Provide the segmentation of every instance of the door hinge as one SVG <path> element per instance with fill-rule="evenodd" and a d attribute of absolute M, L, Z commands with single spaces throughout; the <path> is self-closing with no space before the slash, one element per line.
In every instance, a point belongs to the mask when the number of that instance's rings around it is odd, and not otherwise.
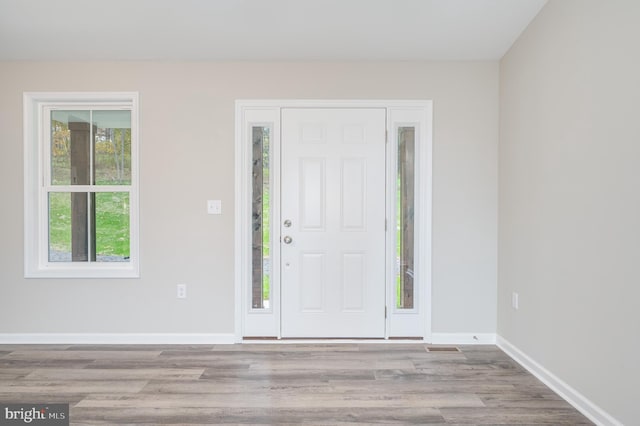
<path fill-rule="evenodd" d="M 387 306 L 385 306 L 385 320 L 387 317 Z"/>
<path fill-rule="evenodd" d="M 388 143 L 388 130 L 385 130 L 385 143 Z"/>
<path fill-rule="evenodd" d="M 387 220 L 385 217 L 385 233 L 387 230 Z"/>

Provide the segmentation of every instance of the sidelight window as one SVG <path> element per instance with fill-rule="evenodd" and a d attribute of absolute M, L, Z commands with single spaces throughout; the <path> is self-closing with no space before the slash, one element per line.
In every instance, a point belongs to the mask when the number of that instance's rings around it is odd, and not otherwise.
<path fill-rule="evenodd" d="M 270 208 L 271 195 L 270 180 L 270 161 L 271 132 L 269 127 L 255 126 L 251 128 L 252 144 L 252 262 L 251 305 L 253 309 L 268 309 L 270 305 L 270 290 L 272 274 L 272 263 L 270 253 L 270 225 L 271 221 Z"/>
<path fill-rule="evenodd" d="M 415 245 L 414 241 L 415 229 L 415 139 L 415 127 L 399 127 L 398 132 L 397 172 L 396 203 L 397 201 L 396 245 L 397 272 L 396 277 L 396 309 L 414 309 L 414 259 Z"/>

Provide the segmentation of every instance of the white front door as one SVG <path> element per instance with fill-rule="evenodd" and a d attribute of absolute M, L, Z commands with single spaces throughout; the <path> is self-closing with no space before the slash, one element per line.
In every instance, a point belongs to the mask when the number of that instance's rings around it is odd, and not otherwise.
<path fill-rule="evenodd" d="M 384 108 L 283 108 L 281 118 L 281 300 L 281 337 L 306 337 L 379 338 L 385 335 L 385 149 L 386 113 Z"/>

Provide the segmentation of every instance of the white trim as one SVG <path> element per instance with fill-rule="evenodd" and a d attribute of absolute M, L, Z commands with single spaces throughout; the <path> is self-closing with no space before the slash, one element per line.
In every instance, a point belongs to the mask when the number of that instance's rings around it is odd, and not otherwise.
<path fill-rule="evenodd" d="M 395 250 L 387 250 L 387 305 L 388 309 L 387 328 L 387 335 L 391 337 L 420 336 L 427 341 L 431 340 L 432 261 L 431 263 L 432 235 L 431 207 L 432 203 L 432 101 L 417 101 L 408 103 L 401 102 L 401 106 L 390 104 L 387 109 L 387 129 L 388 133 L 387 154 L 387 216 L 388 220 L 387 239 L 387 247 L 396 247 L 397 242 L 396 225 L 396 188 L 398 144 L 398 127 L 413 127 L 415 131 L 415 209 L 414 268 L 415 272 L 414 307 L 410 309 L 397 309 L 395 285 L 398 267 Z"/>
<path fill-rule="evenodd" d="M 408 120 L 418 126 L 420 147 L 418 168 L 422 186 L 417 188 L 420 193 L 417 220 L 417 251 L 419 257 L 416 262 L 416 268 L 419 272 L 416 306 L 411 312 L 396 312 L 393 308 L 391 290 L 387 291 L 387 304 L 389 315 L 386 322 L 385 337 L 404 336 L 420 336 L 427 342 L 431 340 L 432 289 L 431 256 L 432 224 L 432 140 L 433 129 L 432 101 L 390 100 L 329 100 L 270 99 L 266 100 L 235 100 L 235 272 L 235 312 L 235 340 L 241 342 L 243 335 L 280 337 L 279 287 L 273 282 L 272 312 L 248 312 L 247 307 L 247 281 L 250 277 L 250 262 L 247 246 L 249 239 L 250 222 L 246 219 L 250 213 L 250 175 L 246 125 L 252 121 L 258 123 L 266 120 L 251 120 L 251 117 L 263 117 L 267 114 L 279 114 L 273 129 L 279 129 L 279 116 L 281 108 L 387 108 L 387 129 L 391 138 L 394 124 Z M 273 227 L 271 237 L 274 242 L 279 239 L 279 227 Z M 387 245 L 393 232 L 387 232 Z M 396 327 L 390 326 L 394 315 Z M 387 143 L 387 155 L 392 151 Z M 387 167 L 394 161 L 388 158 Z M 248 323 L 261 325 L 256 327 L 251 325 L 247 328 Z M 393 191 L 388 189 L 387 199 Z M 395 122 L 391 115 L 399 117 Z M 274 180 L 274 187 L 279 183 Z M 411 327 L 404 326 L 412 323 Z"/>
<path fill-rule="evenodd" d="M 13 333 L 0 334 L 0 344 L 117 344 L 165 344 L 169 345 L 178 344 L 231 344 L 235 343 L 235 336 L 231 333 L 186 333 L 182 334 L 178 333 L 102 333 L 96 334 L 74 333 L 27 333 L 23 334 Z"/>
<path fill-rule="evenodd" d="M 347 339 L 288 339 L 276 339 L 272 340 L 268 339 L 246 339 L 242 340 L 242 344 L 275 344 L 280 345 L 303 344 L 325 344 L 330 345 L 353 344 L 385 344 L 389 345 L 402 344 L 420 344 L 424 345 L 428 343 L 423 340 L 419 339 Z"/>
<path fill-rule="evenodd" d="M 275 225 L 280 223 L 279 212 L 275 207 L 279 205 L 279 192 L 273 189 L 280 184 L 278 173 L 270 173 L 271 197 L 271 217 L 270 224 L 272 275 L 270 291 L 270 308 L 261 310 L 252 309 L 250 305 L 251 267 L 251 214 L 252 208 L 251 199 L 252 183 L 250 178 L 252 170 L 252 136 L 249 128 L 256 126 L 263 126 L 271 128 L 271 165 L 277 171 L 279 167 L 279 144 L 280 132 L 280 109 L 274 106 L 253 108 L 251 104 L 236 103 L 236 129 L 235 140 L 236 146 L 235 181 L 236 185 L 235 244 L 235 276 L 236 280 L 235 329 L 237 341 L 241 341 L 243 335 L 279 337 L 280 302 L 279 297 L 279 269 L 274 266 L 280 263 L 279 253 L 280 227 Z"/>
<path fill-rule="evenodd" d="M 533 375 L 584 415 L 590 420 L 598 425 L 605 426 L 623 426 L 623 424 L 569 385 L 519 349 L 504 338 L 498 335 L 496 344 L 502 350 Z"/>
<path fill-rule="evenodd" d="M 244 118 L 242 111 L 242 107 L 236 100 L 235 111 L 235 169 L 234 184 L 235 204 L 234 209 L 235 213 L 234 222 L 234 326 L 234 342 L 242 342 L 243 318 L 244 311 L 243 306 L 244 300 L 242 287 L 244 282 L 244 257 L 243 252 L 246 226 L 241 219 L 245 211 L 244 204 L 245 184 L 245 174 L 244 157 L 246 149 L 243 144 L 242 129 Z"/>
<path fill-rule="evenodd" d="M 496 335 L 493 333 L 432 333 L 431 343 L 434 344 L 463 345 L 474 345 L 478 344 L 485 345 L 492 345 L 496 343 Z"/>
<path fill-rule="evenodd" d="M 24 92 L 23 99 L 24 164 L 24 278 L 136 278 L 140 277 L 139 234 L 140 223 L 139 218 L 139 97 L 137 92 Z M 65 185 L 54 189 L 44 179 L 48 166 L 43 163 L 48 149 L 44 144 L 43 111 L 53 105 L 63 105 L 67 107 L 125 108 L 131 111 L 131 185 L 125 188 L 121 186 L 104 187 L 88 186 L 77 187 L 70 189 Z M 47 192 L 78 192 L 90 188 L 94 192 L 129 192 L 130 256 L 129 262 L 90 262 L 85 264 L 66 262 L 49 262 L 46 254 L 48 221 L 45 212 L 45 201 Z"/>
<path fill-rule="evenodd" d="M 391 107 L 404 108 L 416 107 L 418 105 L 422 105 L 426 102 L 430 104 L 432 101 L 414 100 L 386 100 L 382 99 L 370 100 L 342 100 L 308 99 L 268 99 L 262 100 L 242 99 L 236 101 L 236 106 L 258 108 L 271 108 L 275 107 L 286 108 L 387 108 Z"/>

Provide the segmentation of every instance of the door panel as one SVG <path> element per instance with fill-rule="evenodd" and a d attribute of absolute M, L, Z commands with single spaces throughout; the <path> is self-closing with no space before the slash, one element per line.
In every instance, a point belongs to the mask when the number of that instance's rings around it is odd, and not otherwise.
<path fill-rule="evenodd" d="M 384 337 L 385 275 L 385 145 L 386 113 L 384 109 L 307 109 L 283 108 L 282 113 L 282 138 L 281 201 L 282 223 L 282 308 L 281 329 L 283 337 Z M 290 226 L 283 225 L 289 219 Z"/>
<path fill-rule="evenodd" d="M 341 223 L 343 231 L 366 231 L 366 205 L 367 197 L 366 191 L 367 187 L 366 174 L 366 158 L 350 158 L 342 160 L 341 175 L 341 194 L 342 198 L 341 209 Z"/>
<path fill-rule="evenodd" d="M 326 206 L 325 204 L 326 196 L 325 190 L 326 180 L 326 166 L 324 158 L 299 158 L 299 175 L 300 189 L 299 200 L 300 204 L 299 208 L 301 228 L 306 231 L 325 231 Z"/>
<path fill-rule="evenodd" d="M 366 275 L 366 253 L 362 252 L 358 253 L 342 253 L 342 274 L 341 287 L 343 298 L 342 312 L 363 312 L 365 307 L 366 291 L 366 284 L 364 279 Z"/>

